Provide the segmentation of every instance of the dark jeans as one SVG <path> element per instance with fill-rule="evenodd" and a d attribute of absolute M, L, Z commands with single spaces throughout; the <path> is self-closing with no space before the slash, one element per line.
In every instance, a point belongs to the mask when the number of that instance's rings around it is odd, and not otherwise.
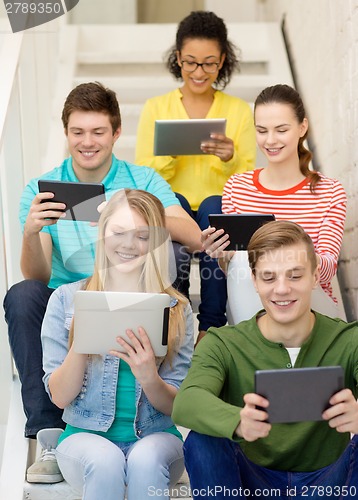
<path fill-rule="evenodd" d="M 216 259 L 212 259 L 204 252 L 200 252 L 199 257 L 200 281 L 200 292 L 201 300 L 198 317 L 199 325 L 199 330 L 208 330 L 210 326 L 219 327 L 226 324 L 226 311 L 227 293 L 226 276 L 219 267 Z M 221 214 L 221 196 L 211 196 L 203 200 L 199 207 L 197 212 L 193 212 L 186 198 L 179 193 L 175 193 L 185 211 L 194 218 L 202 231 L 209 226 L 208 214 Z"/>
<path fill-rule="evenodd" d="M 355 435 L 340 458 L 330 465 L 312 472 L 291 472 L 271 470 L 257 465 L 246 458 L 238 444 L 228 439 L 208 436 L 191 431 L 186 440 L 184 446 L 185 465 L 189 475 L 193 497 L 198 499 L 212 497 L 217 500 L 231 498 L 258 498 L 275 499 L 279 498 L 290 499 L 304 499 L 319 500 L 331 498 L 348 499 L 358 499 L 358 435 Z"/>
<path fill-rule="evenodd" d="M 48 287 L 44 283 L 34 280 L 24 280 L 10 288 L 4 299 L 3 305 L 5 313 L 5 319 L 8 325 L 9 342 L 22 386 L 21 389 L 23 406 L 27 421 L 25 427 L 25 436 L 34 438 L 39 430 L 53 427 L 64 428 L 65 424 L 62 420 L 62 410 L 53 404 L 46 393 L 42 379 L 44 373 L 42 367 L 41 326 L 49 298 L 54 290 Z M 188 296 L 190 267 L 190 255 L 180 243 L 173 242 L 177 268 L 177 277 L 174 284 L 180 291 Z"/>
<path fill-rule="evenodd" d="M 175 280 L 172 286 L 177 289 L 189 299 L 190 273 L 190 265 L 191 255 L 186 249 L 186 247 L 177 242 L 173 242 L 173 247 L 176 264 L 176 271 L 177 275 Z"/>
<path fill-rule="evenodd" d="M 11 287 L 4 300 L 5 319 L 8 325 L 9 342 L 22 386 L 21 389 L 23 406 L 27 421 L 25 427 L 25 436 L 34 438 L 39 430 L 45 428 L 58 427 L 65 428 L 62 419 L 62 410 L 53 404 L 46 393 L 42 379 L 44 373 L 42 367 L 41 327 L 48 300 L 54 290 L 49 288 L 43 282 L 32 280 L 25 280 Z"/>

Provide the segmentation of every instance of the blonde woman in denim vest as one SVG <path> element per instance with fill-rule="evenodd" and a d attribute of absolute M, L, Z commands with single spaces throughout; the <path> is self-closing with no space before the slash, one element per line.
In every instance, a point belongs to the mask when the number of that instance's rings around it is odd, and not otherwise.
<path fill-rule="evenodd" d="M 122 190 L 114 195 L 101 213 L 94 275 L 88 279 L 59 287 L 50 298 L 42 329 L 44 377 L 45 386 L 54 404 L 64 409 L 63 418 L 67 425 L 59 439 L 56 454 L 61 473 L 70 485 L 86 500 L 102 498 L 109 500 L 129 499 L 134 500 L 149 498 L 152 491 L 162 491 L 162 497 L 167 499 L 169 486 L 176 483 L 184 469 L 181 435 L 171 420 L 172 405 L 177 391 L 188 370 L 193 350 L 193 329 L 191 308 L 186 298 L 172 288 L 168 275 L 169 263 L 168 253 L 170 244 L 165 226 L 163 206 L 155 196 L 140 190 Z M 73 351 L 73 301 L 75 292 L 80 289 L 89 290 L 168 293 L 171 297 L 168 352 L 165 358 L 156 358 L 145 330 L 138 327 L 139 341 L 132 331 L 126 330 L 133 346 L 118 338 L 118 342 L 125 352 L 111 351 L 105 356 L 80 354 Z"/>

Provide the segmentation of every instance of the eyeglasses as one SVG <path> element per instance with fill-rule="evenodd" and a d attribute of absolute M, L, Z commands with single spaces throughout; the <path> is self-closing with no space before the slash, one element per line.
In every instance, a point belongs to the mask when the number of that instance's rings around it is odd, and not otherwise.
<path fill-rule="evenodd" d="M 217 72 L 219 67 L 220 63 L 216 62 L 210 62 L 200 63 L 193 61 L 182 60 L 181 62 L 181 66 L 184 71 L 188 73 L 191 73 L 195 71 L 199 67 L 201 67 L 204 72 L 208 74 L 213 74 Z"/>

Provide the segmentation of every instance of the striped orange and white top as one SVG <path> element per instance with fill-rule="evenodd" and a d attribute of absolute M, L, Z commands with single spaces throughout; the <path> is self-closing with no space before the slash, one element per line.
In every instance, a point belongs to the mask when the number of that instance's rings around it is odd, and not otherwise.
<path fill-rule="evenodd" d="M 321 259 L 321 266 L 320 283 L 323 289 L 332 297 L 331 280 L 335 273 L 343 236 L 347 200 L 345 191 L 340 182 L 320 174 L 320 182 L 316 185 L 315 194 L 311 193 L 309 179 L 305 179 L 297 185 L 287 190 L 275 191 L 267 189 L 260 184 L 259 178 L 262 168 L 257 170 L 231 176 L 224 187 L 222 202 L 222 213 L 249 213 L 274 214 L 277 220 L 289 220 L 301 225 L 310 236 L 314 244 L 317 253 Z"/>

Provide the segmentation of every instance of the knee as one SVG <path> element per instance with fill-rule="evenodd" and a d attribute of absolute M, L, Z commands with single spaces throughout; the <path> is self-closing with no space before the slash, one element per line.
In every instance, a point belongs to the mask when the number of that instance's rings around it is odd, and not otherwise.
<path fill-rule="evenodd" d="M 144 451 L 139 447 L 134 447 L 131 451 L 127 458 L 127 467 L 128 471 L 127 473 L 129 477 L 148 477 L 157 472 L 161 465 L 162 461 L 162 455 L 160 446 L 155 446 L 151 445 L 146 447 Z"/>
<path fill-rule="evenodd" d="M 14 305 L 16 306 L 18 310 L 22 309 L 25 307 L 32 307 L 31 304 L 40 296 L 49 294 L 49 289 L 45 283 L 35 280 L 28 280 L 24 280 L 20 282 L 15 284 L 10 288 L 5 296 L 4 301 L 4 309 L 6 310 Z M 21 308 L 19 308 L 19 304 L 21 304 Z"/>
<path fill-rule="evenodd" d="M 181 205 L 184 210 L 191 216 L 192 216 L 192 210 L 188 201 L 182 194 L 175 192 L 175 194 Z"/>
<path fill-rule="evenodd" d="M 183 447 L 185 456 L 186 454 L 190 455 L 192 452 L 192 450 L 196 450 L 194 449 L 200 450 L 204 443 L 205 439 L 207 436 L 196 432 L 191 430 L 185 440 L 184 446 Z"/>
<path fill-rule="evenodd" d="M 222 197 L 218 195 L 213 195 L 203 200 L 198 209 L 196 218 L 198 224 L 202 230 L 206 229 L 209 225 L 209 221 L 208 214 L 222 214 Z"/>
<path fill-rule="evenodd" d="M 185 465 L 196 464 L 196 466 L 202 464 L 204 467 L 209 457 L 211 463 L 213 458 L 218 457 L 218 461 L 220 461 L 219 454 L 221 446 L 219 442 L 222 439 L 198 433 L 194 431 L 190 431 L 185 441 L 183 448 L 185 460 Z"/>
<path fill-rule="evenodd" d="M 107 481 L 120 476 L 124 477 L 125 473 L 125 458 L 123 452 L 114 444 L 107 440 L 103 441 L 92 437 L 83 436 L 83 440 L 81 434 L 68 437 L 72 445 L 69 446 L 65 439 L 59 446 L 56 451 L 56 455 L 61 471 L 64 476 L 71 476 L 76 463 L 81 465 L 84 478 L 93 476 L 100 480 L 105 477 Z"/>
<path fill-rule="evenodd" d="M 219 210 L 219 212 L 214 212 L 217 213 L 221 213 L 222 196 L 218 195 L 214 195 L 206 198 L 202 201 L 199 207 L 198 211 L 203 212 L 210 213 L 211 210 Z"/>

